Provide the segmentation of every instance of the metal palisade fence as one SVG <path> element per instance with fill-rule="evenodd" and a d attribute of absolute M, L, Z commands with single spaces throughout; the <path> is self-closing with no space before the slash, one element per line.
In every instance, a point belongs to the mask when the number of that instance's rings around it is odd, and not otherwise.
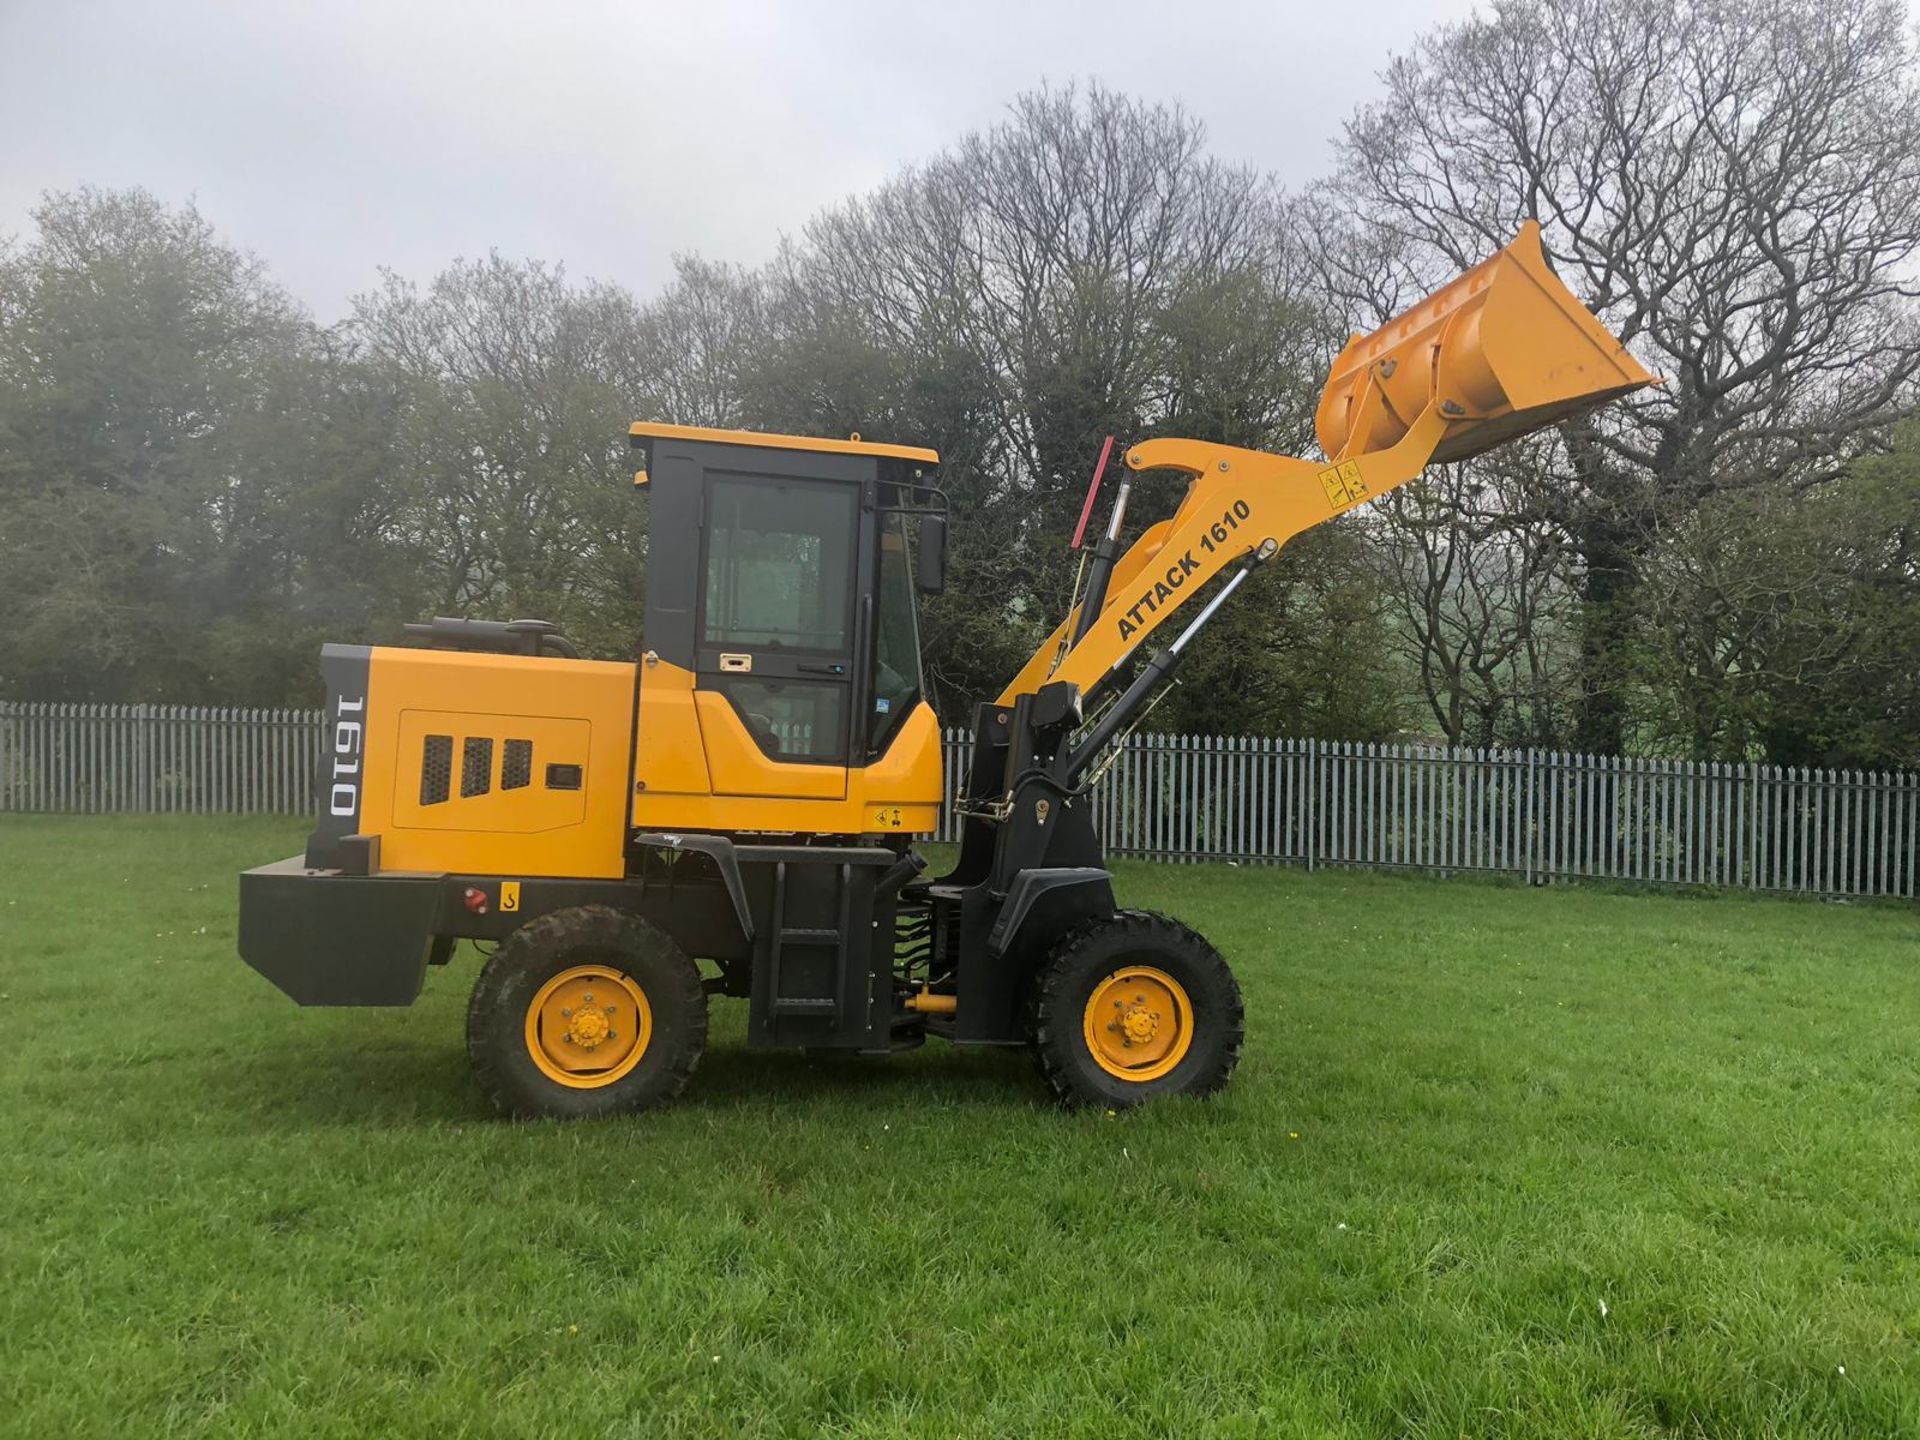
<path fill-rule="evenodd" d="M 0 702 L 0 812 L 37 811 L 77 813 L 306 813 L 315 809 L 313 779 L 323 740 L 323 714 L 320 710 Z"/>
<path fill-rule="evenodd" d="M 1507 874 L 1533 881 L 1604 879 L 1847 896 L 1915 897 L 1920 841 L 1920 775 L 1582 756 L 1562 753 L 1137 733 L 1126 744 L 1098 788 L 1098 823 L 1109 854 L 1180 861 L 1204 860 Z M 320 711 L 0 703 L 0 811 L 306 813 L 314 809 L 313 777 L 323 741 Z M 939 837 L 955 838 L 953 788 L 967 769 L 972 737 L 951 729 L 943 735 L 948 787 Z"/>
<path fill-rule="evenodd" d="M 1589 756 L 1549 751 L 1135 734 L 1100 785 L 1098 823 L 1108 853 L 1181 861 L 1208 860 L 1508 874 L 1534 881 L 1597 879 L 1854 896 L 1915 896 L 1920 837 L 1920 775 Z M 949 732 L 949 755 L 968 744 L 966 734 Z"/>

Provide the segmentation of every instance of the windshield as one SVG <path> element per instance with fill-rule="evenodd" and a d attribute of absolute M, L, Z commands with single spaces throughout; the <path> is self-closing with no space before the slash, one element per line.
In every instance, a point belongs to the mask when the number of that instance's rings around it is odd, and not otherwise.
<path fill-rule="evenodd" d="M 876 756 L 883 753 L 895 730 L 921 696 L 921 675 L 914 592 L 903 518 L 897 514 L 885 517 L 881 529 L 872 708 L 868 726 L 869 755 Z"/>

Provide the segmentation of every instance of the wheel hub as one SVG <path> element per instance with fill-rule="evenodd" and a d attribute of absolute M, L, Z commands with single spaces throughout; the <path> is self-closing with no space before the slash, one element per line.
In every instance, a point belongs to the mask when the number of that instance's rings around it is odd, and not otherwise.
<path fill-rule="evenodd" d="M 1137 1003 L 1124 1013 L 1121 1023 L 1122 1032 L 1131 1045 L 1144 1045 L 1154 1040 L 1158 1027 L 1158 1017 L 1147 1010 L 1143 1004 Z"/>
<path fill-rule="evenodd" d="M 550 979 L 531 997 L 526 1014 L 525 1037 L 529 1057 L 545 1077 L 569 1088 L 597 1088 L 611 1083 L 630 1073 L 646 1051 L 652 1032 L 651 1011 L 644 991 L 636 980 L 608 964 L 575 965 Z"/>
<path fill-rule="evenodd" d="M 583 1005 L 568 1018 L 567 1039 L 572 1043 L 590 1050 L 606 1042 L 612 1029 L 611 1022 L 606 1010 L 594 1005 Z"/>
<path fill-rule="evenodd" d="M 1131 965 L 1111 973 L 1095 985 L 1087 1001 L 1083 1032 L 1093 1060 L 1109 1074 L 1137 1084 L 1169 1074 L 1187 1054 L 1192 1042 L 1193 1006 L 1184 986 L 1169 973 L 1153 966 Z"/>

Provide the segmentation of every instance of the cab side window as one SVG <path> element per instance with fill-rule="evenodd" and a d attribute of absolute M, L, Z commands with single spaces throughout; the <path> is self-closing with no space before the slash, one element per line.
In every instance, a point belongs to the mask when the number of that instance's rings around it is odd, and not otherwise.
<path fill-rule="evenodd" d="M 883 755 L 892 737 L 919 699 L 922 683 L 914 590 L 904 524 L 899 514 L 884 520 L 880 538 L 877 620 L 872 681 L 872 712 L 868 718 L 867 752 L 870 759 Z"/>
<path fill-rule="evenodd" d="M 744 649 L 774 647 L 842 654 L 848 650 L 853 578 L 851 556 L 857 496 L 852 486 L 789 483 L 742 477 L 710 480 L 708 562 L 705 591 L 704 641 Z"/>

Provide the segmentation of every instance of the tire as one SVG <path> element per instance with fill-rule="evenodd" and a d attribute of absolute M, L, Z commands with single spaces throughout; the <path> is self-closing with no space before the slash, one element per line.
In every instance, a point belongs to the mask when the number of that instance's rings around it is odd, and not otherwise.
<path fill-rule="evenodd" d="M 1224 959 L 1202 936 L 1178 921 L 1152 912 L 1124 911 L 1084 923 L 1060 939 L 1034 978 L 1031 1044 L 1040 1073 L 1057 1099 L 1068 1107 L 1126 1108 L 1165 1095 L 1207 1095 L 1224 1087 L 1238 1062 L 1245 1031 L 1240 989 Z"/>
<path fill-rule="evenodd" d="M 471 995 L 467 1023 L 468 1054 L 478 1083 L 499 1110 L 514 1117 L 579 1119 L 633 1112 L 666 1102 L 682 1092 L 702 1056 L 707 1034 L 706 996 L 697 967 L 663 930 L 637 915 L 593 904 L 554 912 L 528 922 L 505 939 L 483 968 Z"/>

